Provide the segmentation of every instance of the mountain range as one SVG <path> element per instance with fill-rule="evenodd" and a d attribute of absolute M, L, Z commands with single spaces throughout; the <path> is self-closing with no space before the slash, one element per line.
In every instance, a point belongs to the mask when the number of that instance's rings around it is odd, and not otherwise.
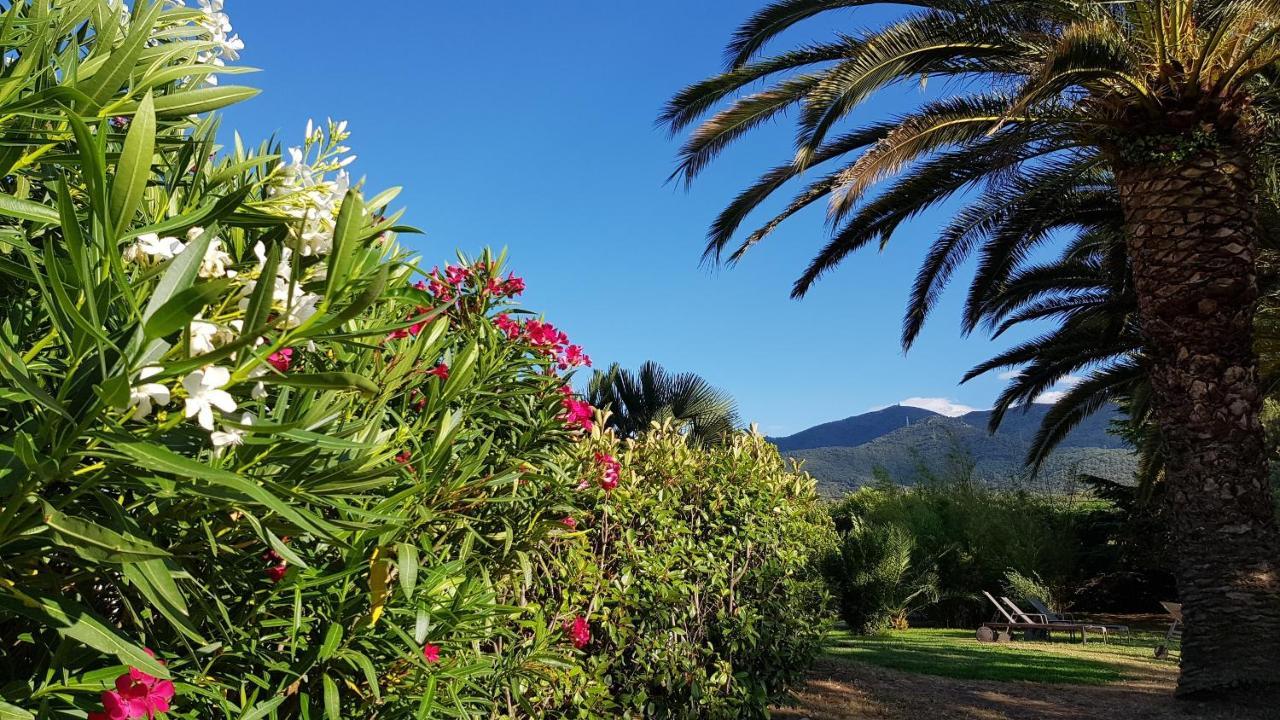
<path fill-rule="evenodd" d="M 977 411 L 954 417 L 915 407 L 894 406 L 819 425 L 789 436 L 770 439 L 784 455 L 804 462 L 806 470 L 816 478 L 823 494 L 836 497 L 882 477 L 907 486 L 927 478 L 971 471 L 976 480 L 998 485 L 1021 483 L 1052 489 L 1061 488 L 1083 472 L 1123 482 L 1130 481 L 1138 463 L 1128 443 L 1109 432 L 1111 422 L 1119 416 L 1118 408 L 1108 407 L 1085 420 L 1066 437 L 1033 478 L 1023 462 L 1049 405 L 1033 405 L 1008 412 L 996 433 L 987 431 L 991 411 Z"/>

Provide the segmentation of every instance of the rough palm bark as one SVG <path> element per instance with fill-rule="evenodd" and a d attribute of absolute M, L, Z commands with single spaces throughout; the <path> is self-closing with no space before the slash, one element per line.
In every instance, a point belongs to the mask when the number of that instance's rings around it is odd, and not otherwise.
<path fill-rule="evenodd" d="M 1179 694 L 1200 696 L 1241 686 L 1280 684 L 1280 546 L 1269 483 L 1260 414 L 1263 404 L 1251 326 L 1258 301 L 1256 263 L 1258 228 L 1248 159 L 1243 153 L 1214 150 L 1178 164 L 1119 168 L 1117 173 L 1143 333 L 1150 362 L 1154 415 L 1168 446 L 1167 497 L 1177 546 L 1174 552 L 1185 621 Z"/>

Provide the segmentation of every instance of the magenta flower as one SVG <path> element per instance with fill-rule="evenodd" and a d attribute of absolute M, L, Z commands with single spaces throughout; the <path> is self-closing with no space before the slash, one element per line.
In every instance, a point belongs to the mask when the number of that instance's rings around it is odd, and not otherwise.
<path fill-rule="evenodd" d="M 522 294 L 525 290 L 525 281 L 521 278 L 517 277 L 509 273 L 503 284 L 504 293 L 509 297 L 514 297 Z"/>
<path fill-rule="evenodd" d="M 270 566 L 264 570 L 264 574 L 274 583 L 278 583 L 284 578 L 287 573 L 287 563 L 282 560 L 278 563 Z"/>
<path fill-rule="evenodd" d="M 509 340 L 515 340 L 520 336 L 522 329 L 520 324 L 513 320 L 506 314 L 498 314 L 493 321 L 495 327 L 506 335 Z"/>
<path fill-rule="evenodd" d="M 563 525 L 571 530 L 576 530 L 578 524 L 575 518 L 571 516 L 567 516 L 560 521 Z"/>
<path fill-rule="evenodd" d="M 278 371 L 282 373 L 289 370 L 295 351 L 291 348 L 284 348 L 268 356 L 267 361 Z"/>
<path fill-rule="evenodd" d="M 593 426 L 594 408 L 587 402 L 576 399 L 566 385 L 562 390 L 565 396 L 561 401 L 563 409 L 562 419 L 570 428 L 580 428 L 585 431 L 590 432 Z"/>
<path fill-rule="evenodd" d="M 423 656 L 426 662 L 432 664 L 439 663 L 441 658 L 440 655 L 441 647 L 431 643 L 426 643 L 423 648 Z"/>
<path fill-rule="evenodd" d="M 575 648 L 582 649 L 586 647 L 590 642 L 591 637 L 588 621 L 582 616 L 578 614 L 573 621 L 565 623 L 563 627 L 565 631 L 569 636 Z"/>
<path fill-rule="evenodd" d="M 426 373 L 429 375 L 433 375 L 443 381 L 447 380 L 449 376 L 449 366 L 443 362 L 439 363 Z"/>
<path fill-rule="evenodd" d="M 421 279 L 414 283 L 413 288 L 420 291 L 426 291 L 428 288 L 426 281 Z"/>
<path fill-rule="evenodd" d="M 449 284 L 456 287 L 462 285 L 471 275 L 471 269 L 460 266 L 448 265 L 446 268 L 446 279 Z"/>
<path fill-rule="evenodd" d="M 154 718 L 157 713 L 163 713 L 169 710 L 176 689 L 170 680 L 161 680 L 137 669 L 131 667 L 128 672 L 118 677 L 115 682 L 115 690 L 102 692 L 101 700 L 105 711 L 89 713 L 89 720 L 135 720 L 143 718 Z M 154 653 L 147 648 L 146 653 L 154 657 Z"/>

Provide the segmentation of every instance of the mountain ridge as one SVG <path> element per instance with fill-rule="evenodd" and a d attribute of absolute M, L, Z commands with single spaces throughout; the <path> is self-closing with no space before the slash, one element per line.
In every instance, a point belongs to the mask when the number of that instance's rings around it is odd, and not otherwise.
<path fill-rule="evenodd" d="M 1023 463 L 1041 422 L 1051 405 L 1035 405 L 1007 413 L 996 433 L 988 433 L 989 409 L 951 417 L 921 408 L 894 406 L 821 424 L 786 437 L 769 438 L 785 456 L 804 462 L 806 468 L 818 481 L 822 493 L 835 496 L 875 481 L 881 471 L 901 485 L 958 472 L 971 472 L 974 478 L 988 484 L 1033 483 L 1051 489 L 1061 489 L 1083 472 L 1123 482 L 1130 481 L 1138 463 L 1130 445 L 1108 431 L 1112 421 L 1121 415 L 1119 409 L 1112 405 L 1088 418 L 1071 432 L 1045 462 L 1034 478 Z"/>

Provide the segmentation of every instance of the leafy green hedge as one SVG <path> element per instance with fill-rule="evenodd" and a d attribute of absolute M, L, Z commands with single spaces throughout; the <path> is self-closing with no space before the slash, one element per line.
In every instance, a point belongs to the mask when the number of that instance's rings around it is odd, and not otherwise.
<path fill-rule="evenodd" d="M 573 701 L 578 709 L 591 708 L 591 717 L 702 718 L 766 718 L 766 708 L 797 681 L 819 649 L 828 623 L 828 599 L 815 565 L 834 542 L 834 534 L 810 476 L 795 472 L 760 435 L 741 433 L 703 450 L 669 425 L 620 444 L 610 435 L 596 434 L 579 448 L 588 458 L 584 511 L 568 520 L 582 535 L 557 541 L 563 548 L 546 605 L 581 618 L 588 631 L 579 637 L 585 668 L 594 681 L 581 687 Z"/>

